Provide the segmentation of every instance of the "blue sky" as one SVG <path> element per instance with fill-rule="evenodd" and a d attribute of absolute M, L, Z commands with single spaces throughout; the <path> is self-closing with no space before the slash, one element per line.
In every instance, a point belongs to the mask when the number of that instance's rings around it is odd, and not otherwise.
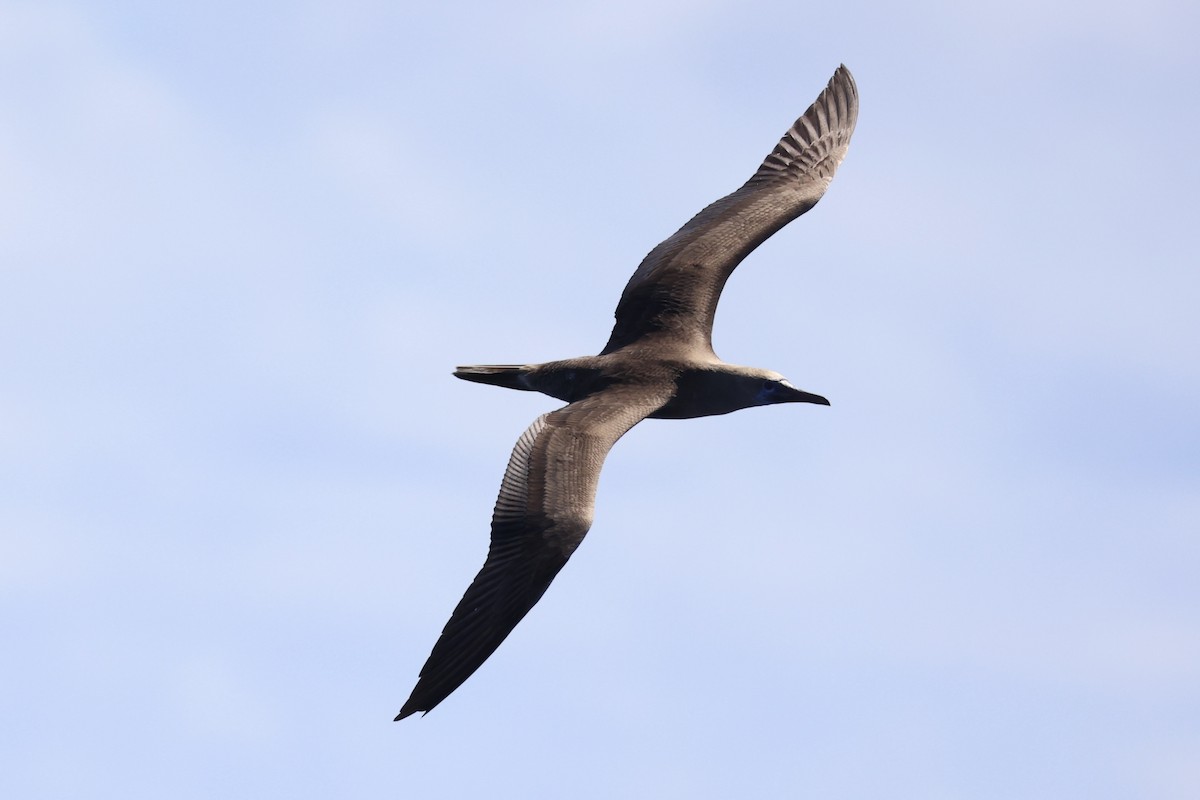
<path fill-rule="evenodd" d="M 1200 14 L 1187 2 L 816 4 L 761 2 L 404 3 L 378 2 L 0 2 L 0 628 L 4 633 L 0 793 L 9 797 L 496 797 L 1193 798 L 1200 795 L 1200 249 L 1197 231 Z M 728 283 L 714 343 L 725 360 L 775 369 L 833 402 L 637 426 L 609 456 L 592 533 L 544 600 L 481 670 L 429 717 L 391 723 L 449 612 L 484 558 L 491 506 L 512 442 L 554 400 L 454 381 L 454 364 L 545 360 L 596 352 L 606 341 L 617 296 L 642 255 L 705 204 L 741 184 L 842 61 L 856 74 L 863 106 L 851 150 L 823 204 L 756 251 Z"/>

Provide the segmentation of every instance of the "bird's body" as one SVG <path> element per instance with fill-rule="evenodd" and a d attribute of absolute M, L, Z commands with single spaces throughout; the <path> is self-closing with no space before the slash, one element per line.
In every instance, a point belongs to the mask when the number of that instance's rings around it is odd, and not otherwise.
<path fill-rule="evenodd" d="M 824 398 L 795 388 L 777 372 L 723 363 L 711 348 L 712 325 L 721 290 L 732 271 L 753 249 L 820 200 L 846 152 L 857 116 L 857 89 L 844 65 L 743 187 L 707 207 L 647 255 L 626 286 L 615 313 L 616 320 L 610 339 L 599 355 L 530 365 L 487 365 L 459 367 L 454 374 L 466 380 L 547 394 L 569 404 L 536 419 L 517 442 L 505 473 L 493 517 L 491 543 L 486 562 L 452 614 L 423 669 L 417 685 L 396 719 L 434 708 L 478 668 L 540 598 L 590 528 L 601 466 L 610 448 L 628 430 L 645 418 L 681 419 L 723 414 L 749 407 L 789 402 L 828 403 Z"/>

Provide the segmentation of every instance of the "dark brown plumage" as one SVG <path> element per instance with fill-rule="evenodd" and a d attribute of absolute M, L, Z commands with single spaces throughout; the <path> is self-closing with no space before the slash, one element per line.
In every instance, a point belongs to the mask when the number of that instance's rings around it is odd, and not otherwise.
<path fill-rule="evenodd" d="M 590 528 L 600 471 L 608 451 L 622 435 L 644 418 L 687 418 L 728 413 L 743 408 L 787 402 L 829 403 L 822 397 L 797 389 L 776 372 L 726 364 L 715 355 L 710 339 L 719 296 L 729 275 L 752 250 L 820 200 L 847 150 L 858 112 L 857 90 L 849 71 L 842 65 L 812 106 L 799 118 L 745 185 L 704 209 L 646 256 L 628 283 L 619 301 L 610 340 L 599 355 L 533 365 L 459 366 L 454 375 L 466 380 L 548 394 L 569 404 L 538 418 L 518 440 L 505 473 L 492 520 L 491 546 L 484 565 L 457 606 L 420 673 L 419 681 L 396 719 L 431 710 L 467 679 L 492 653 L 545 592 Z"/>

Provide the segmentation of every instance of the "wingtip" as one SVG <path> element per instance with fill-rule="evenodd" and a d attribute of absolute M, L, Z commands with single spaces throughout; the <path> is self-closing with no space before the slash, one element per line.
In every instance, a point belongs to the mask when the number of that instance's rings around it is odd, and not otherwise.
<path fill-rule="evenodd" d="M 416 713 L 420 712 L 423 716 L 428 713 L 428 710 L 423 710 L 415 708 L 411 708 L 404 707 L 392 721 L 396 722 L 400 721 Z"/>
<path fill-rule="evenodd" d="M 843 86 L 856 105 L 858 93 L 856 81 L 850 71 L 843 62 L 835 71 L 829 82 L 827 90 L 839 84 Z"/>
<path fill-rule="evenodd" d="M 820 199 L 845 155 L 856 124 L 858 111 L 858 94 L 856 84 L 848 68 L 842 63 L 830 78 L 826 86 L 805 112 L 798 118 L 750 179 L 749 184 L 773 183 L 777 181 L 806 181 L 810 189 L 806 210 Z"/>

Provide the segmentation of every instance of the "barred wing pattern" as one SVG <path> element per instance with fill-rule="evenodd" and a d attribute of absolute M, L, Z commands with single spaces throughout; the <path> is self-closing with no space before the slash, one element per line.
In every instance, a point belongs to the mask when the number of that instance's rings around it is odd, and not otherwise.
<path fill-rule="evenodd" d="M 711 352 L 712 327 L 719 296 L 730 274 L 749 253 L 788 223 L 813 207 L 822 197 L 846 153 L 857 120 L 858 94 L 853 78 L 843 64 L 809 109 L 796 121 L 750 179 L 740 189 L 708 206 L 646 256 L 628 283 L 617 306 L 613 331 L 602 355 L 647 340 L 682 342 L 690 349 Z"/>
<path fill-rule="evenodd" d="M 591 525 L 600 472 L 607 453 L 623 434 L 666 401 L 667 394 L 652 389 L 627 398 L 619 391 L 604 392 L 537 418 L 518 440 L 506 470 L 493 515 L 491 542 L 486 562 L 453 612 L 421 672 L 419 681 L 395 720 L 420 712 L 428 712 L 462 684 L 495 650 L 536 603 L 581 542 Z"/>

